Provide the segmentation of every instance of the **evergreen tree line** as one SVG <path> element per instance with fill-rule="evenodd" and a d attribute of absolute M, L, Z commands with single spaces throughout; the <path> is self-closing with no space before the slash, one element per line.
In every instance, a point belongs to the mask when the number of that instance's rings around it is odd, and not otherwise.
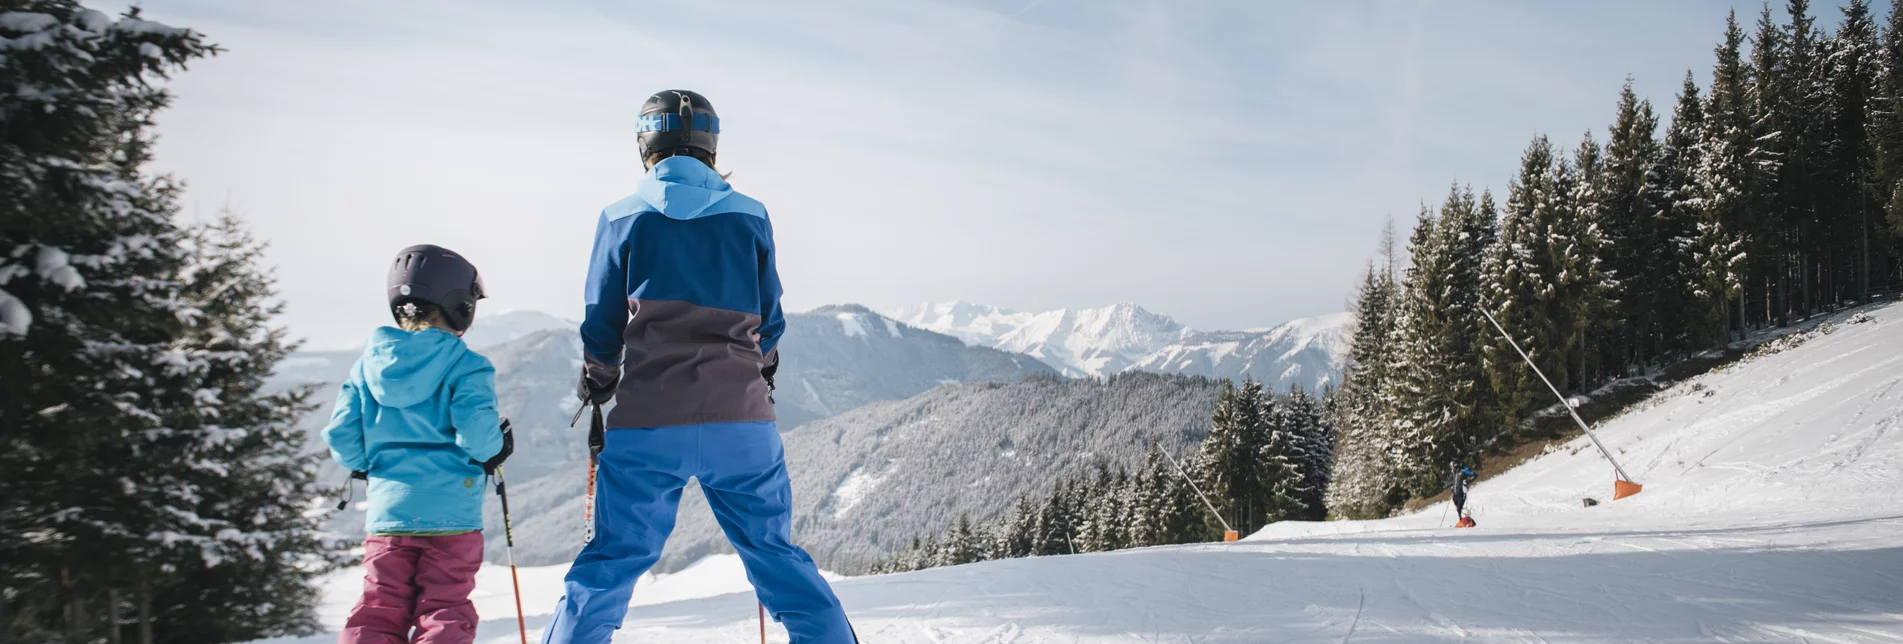
<path fill-rule="evenodd" d="M 1560 391 L 1572 396 L 1741 339 L 1748 334 L 1863 302 L 1898 283 L 1898 235 L 1903 229 L 1903 18 L 1892 5 L 1886 29 L 1878 29 L 1866 0 L 1851 0 L 1835 33 L 1818 30 L 1806 0 L 1791 0 L 1781 24 L 1766 5 L 1747 51 L 1735 14 L 1728 17 L 1708 89 L 1699 87 L 1689 70 L 1663 132 L 1651 103 L 1636 96 L 1628 78 L 1602 145 L 1590 130 L 1570 153 L 1540 134 L 1527 146 L 1503 204 L 1457 184 L 1437 209 L 1424 208 L 1408 241 L 1406 267 L 1396 261 L 1391 228 L 1383 241 L 1383 260 L 1370 266 L 1355 298 L 1356 327 L 1335 412 L 1343 435 L 1328 506 L 1338 517 L 1384 517 L 1410 498 L 1433 496 L 1445 487 L 1450 462 L 1467 463 L 1554 398 L 1481 313 L 1491 312 Z"/>
<path fill-rule="evenodd" d="M 1334 429 L 1325 410 L 1329 396 L 1317 397 L 1296 386 L 1281 396 L 1264 391 L 1260 383 L 1249 379 L 1239 388 L 1226 381 L 1211 420 L 1210 432 L 1195 454 L 1177 464 L 1152 441 L 1141 469 L 1134 474 L 1100 461 L 1095 472 L 1059 478 L 1046 495 L 1020 495 L 1011 512 L 987 525 L 976 525 L 963 513 L 945 534 L 913 539 L 908 547 L 870 567 L 874 574 L 909 571 L 990 560 L 1109 551 L 1127 548 L 1222 540 L 1225 522 L 1245 535 L 1278 520 L 1321 520 L 1325 514 L 1323 498 L 1332 469 Z"/>
<path fill-rule="evenodd" d="M 153 81 L 217 50 L 195 33 L 140 20 L 136 9 L 118 20 L 66 0 L 0 0 L 0 42 L 8 43 L 0 64 L 0 251 L 0 531 L 0 642 L 230 642 L 314 629 L 315 579 L 340 563 L 338 545 L 322 537 L 314 455 L 304 453 L 295 423 L 309 408 L 306 391 L 264 394 L 263 379 L 294 346 L 271 321 L 279 312 L 272 275 L 260 265 L 261 247 L 233 217 L 187 225 L 176 217 L 179 183 L 140 172 L 150 157 L 152 118 L 170 99 Z"/>

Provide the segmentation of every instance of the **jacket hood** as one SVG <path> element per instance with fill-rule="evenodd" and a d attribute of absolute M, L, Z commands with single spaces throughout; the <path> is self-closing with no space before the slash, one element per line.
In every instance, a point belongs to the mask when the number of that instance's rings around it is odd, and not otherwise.
<path fill-rule="evenodd" d="M 634 196 L 646 204 L 635 204 L 631 212 L 647 211 L 659 213 L 676 220 L 688 220 L 711 215 L 739 213 L 765 217 L 766 212 L 763 204 L 732 189 L 731 185 L 705 164 L 691 157 L 678 156 L 665 159 L 655 165 L 641 181 Z"/>
<path fill-rule="evenodd" d="M 364 381 L 372 397 L 382 406 L 400 408 L 412 406 L 430 399 L 441 387 L 451 369 L 467 350 L 462 340 L 448 331 L 434 328 L 413 332 L 391 327 L 381 327 L 374 332 L 367 345 L 361 361 Z"/>

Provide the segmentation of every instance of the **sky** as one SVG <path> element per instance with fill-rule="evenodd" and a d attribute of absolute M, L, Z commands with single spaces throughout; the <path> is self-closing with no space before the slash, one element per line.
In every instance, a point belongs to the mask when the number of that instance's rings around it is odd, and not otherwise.
<path fill-rule="evenodd" d="M 270 244 L 291 331 L 315 350 L 354 347 L 389 316 L 381 295 L 386 264 L 399 248 L 429 242 L 458 250 L 479 266 L 490 294 L 482 312 L 533 309 L 577 319 L 589 247 L 601 207 L 630 193 L 642 174 L 632 129 L 643 99 L 660 89 L 695 89 L 710 98 L 722 117 L 719 165 L 738 189 L 765 202 L 773 216 L 788 310 L 854 302 L 880 309 L 953 298 L 1028 311 L 1134 302 L 1200 329 L 1253 328 L 1343 310 L 1388 218 L 1404 233 L 1423 203 L 1438 203 L 1455 182 L 1503 194 L 1528 140 L 1544 132 L 1569 149 L 1590 129 L 1602 142 L 1625 78 L 1665 116 L 1688 69 L 1705 83 L 1726 11 L 1735 5 L 1748 29 L 1761 4 L 1716 1 L 1553 3 L 1400 0 L 1323 3 L 1071 0 L 610 2 L 467 0 L 292 2 L 144 0 L 145 17 L 197 30 L 227 50 L 168 81 L 176 102 L 159 116 L 156 170 L 186 181 L 183 217 L 206 219 L 229 207 Z M 1816 2 L 1821 27 L 1836 25 L 1839 2 Z"/>

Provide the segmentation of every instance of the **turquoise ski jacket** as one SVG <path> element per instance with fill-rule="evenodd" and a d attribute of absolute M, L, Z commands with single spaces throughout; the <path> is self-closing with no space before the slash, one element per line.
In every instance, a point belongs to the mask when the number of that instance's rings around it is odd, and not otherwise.
<path fill-rule="evenodd" d="M 471 350 L 456 335 L 437 328 L 413 332 L 385 326 L 376 330 L 340 391 L 324 436 L 334 459 L 347 470 L 368 472 L 368 513 L 366 528 L 369 533 L 455 532 L 482 529 L 483 472 L 473 461 L 485 461 L 499 453 L 502 443 L 496 401 L 494 368 L 487 359 Z"/>

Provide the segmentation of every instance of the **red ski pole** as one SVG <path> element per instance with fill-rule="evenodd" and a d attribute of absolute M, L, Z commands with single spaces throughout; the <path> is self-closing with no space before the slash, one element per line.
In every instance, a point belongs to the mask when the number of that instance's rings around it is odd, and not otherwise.
<path fill-rule="evenodd" d="M 590 455 L 588 467 L 584 513 L 584 543 L 592 542 L 594 534 L 594 515 L 597 475 L 599 455 L 605 447 L 605 423 L 600 405 L 586 405 L 577 411 L 571 423 L 571 428 L 578 422 L 584 409 L 592 406 L 591 426 L 589 430 L 588 441 Z"/>

